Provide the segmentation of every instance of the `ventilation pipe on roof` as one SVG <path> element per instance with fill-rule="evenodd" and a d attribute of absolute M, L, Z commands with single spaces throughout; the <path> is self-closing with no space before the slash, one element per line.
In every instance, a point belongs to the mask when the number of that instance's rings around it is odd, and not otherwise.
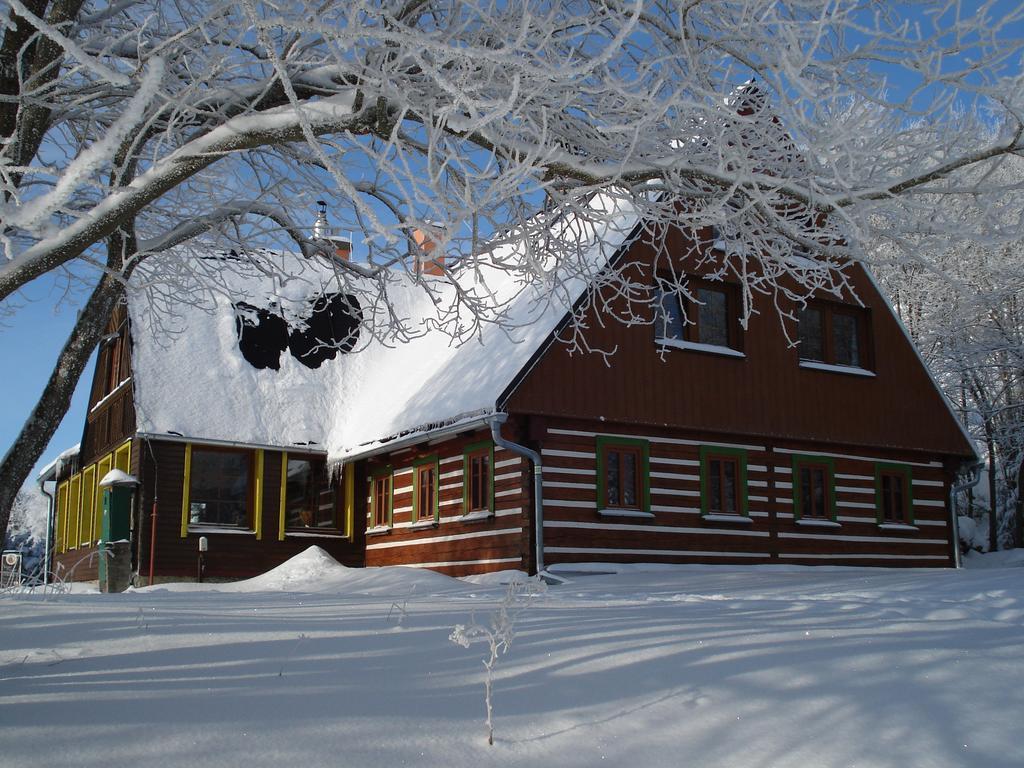
<path fill-rule="evenodd" d="M 543 576 L 545 566 L 544 561 L 543 538 L 543 509 L 542 460 L 540 454 L 519 444 L 509 441 L 501 436 L 501 425 L 507 421 L 508 417 L 507 413 L 496 413 L 489 418 L 493 442 L 497 445 L 530 460 L 533 466 L 533 478 L 534 490 L 533 495 L 536 550 L 536 566 L 537 574 Z"/>
<path fill-rule="evenodd" d="M 312 235 L 313 239 L 322 239 L 326 237 L 328 233 L 327 206 L 326 201 L 322 200 L 317 200 L 317 213 L 316 218 L 312 227 Z"/>
<path fill-rule="evenodd" d="M 954 545 L 954 564 L 957 569 L 962 567 L 959 532 L 958 515 L 956 510 L 955 497 L 957 493 L 974 487 L 981 480 L 981 470 L 986 466 L 984 461 L 979 460 L 962 466 L 968 474 L 964 482 L 951 485 L 949 493 L 949 506 L 951 518 L 952 534 Z"/>

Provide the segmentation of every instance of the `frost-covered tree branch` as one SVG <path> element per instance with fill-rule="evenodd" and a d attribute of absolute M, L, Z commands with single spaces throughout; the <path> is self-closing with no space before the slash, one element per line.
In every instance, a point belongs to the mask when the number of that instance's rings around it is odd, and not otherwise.
<path fill-rule="evenodd" d="M 296 236 L 237 217 L 209 217 L 251 202 L 289 222 L 309 222 L 314 200 L 326 199 L 335 231 L 352 233 L 362 267 L 338 271 L 341 284 L 370 277 L 359 299 L 386 307 L 391 272 L 409 268 L 413 230 L 439 221 L 454 304 L 437 301 L 436 325 L 464 340 L 484 323 L 505 323 L 504 307 L 460 287 L 457 274 L 483 266 L 506 270 L 559 296 L 575 276 L 598 280 L 625 323 L 650 318 L 651 293 L 620 269 L 596 274 L 582 252 L 580 232 L 601 230 L 623 205 L 640 214 L 645 235 L 717 225 L 733 243 L 713 272 L 742 283 L 746 314 L 758 296 L 780 308 L 820 291 L 847 291 L 850 264 L 870 256 L 864 245 L 957 233 L 991 245 L 1023 237 L 1024 222 L 935 215 L 935 198 L 973 198 L 984 211 L 1024 185 L 1020 179 L 991 184 L 989 175 L 1020 151 L 1024 93 L 1017 36 L 1024 12 L 985 2 L 969 7 L 947 0 L 901 6 L 862 0 L 733 0 L 677 3 L 660 0 L 495 3 L 479 0 L 326 0 L 322 3 L 194 0 L 0 0 L 0 313 L 15 311 L 12 299 L 30 280 L 83 263 L 105 265 L 107 240 L 129 225 L 142 243 L 177 242 L 191 232 L 202 243 L 179 249 L 158 290 L 171 297 L 174 280 L 192 268 L 215 291 L 218 279 L 191 255 L 209 248 L 294 247 Z M 396 312 L 386 326 L 367 330 L 393 344 L 418 332 Z M 520 257 L 495 264 L 494 245 L 512 241 Z M 677 291 L 689 291 L 686 275 L 672 275 Z M 599 190 L 611 204 L 597 207 L 588 203 Z M 586 349 L 582 331 L 572 339 Z"/>

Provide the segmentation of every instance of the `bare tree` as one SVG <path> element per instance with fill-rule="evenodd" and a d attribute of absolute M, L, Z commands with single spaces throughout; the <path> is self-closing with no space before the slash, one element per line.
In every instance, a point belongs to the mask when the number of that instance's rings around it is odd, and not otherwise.
<path fill-rule="evenodd" d="M 995 19 L 991 2 L 968 12 L 952 1 L 915 4 L 907 18 L 886 3 L 746 0 L 677 3 L 660 0 L 494 3 L 469 0 L 327 0 L 320 3 L 193 0 L 0 0 L 4 15 L 0 82 L 0 251 L 0 310 L 12 311 L 9 297 L 37 276 L 87 262 L 104 273 L 94 287 L 120 282 L 148 256 L 205 231 L 214 242 L 273 245 L 275 232 L 309 253 L 317 248 L 294 228 L 316 198 L 328 199 L 336 227 L 361 233 L 367 259 L 338 273 L 339 283 L 358 277 L 387 302 L 388 270 L 406 263 L 413 228 L 443 221 L 442 244 L 460 270 L 491 260 L 491 244 L 513 240 L 521 257 L 497 266 L 543 282 L 590 270 L 571 226 L 553 236 L 551 223 L 572 216 L 578 229 L 605 224 L 620 206 L 588 206 L 595 191 L 638 212 L 649 229 L 720 225 L 734 245 L 719 268 L 743 280 L 746 292 L 802 298 L 814 290 L 841 291 L 849 264 L 865 255 L 860 244 L 927 228 L 932 239 L 969 228 L 987 240 L 1015 234 L 986 221 L 934 218 L 934 196 L 997 196 L 1007 190 L 980 180 L 967 188 L 956 179 L 962 168 L 991 167 L 1024 148 L 1020 118 L 1024 101 L 1014 29 L 1024 9 Z M 0 521 L 56 422 L 33 417 L 0 468 Z M 77 379 L 97 334 L 77 327 L 58 364 L 58 389 Z M 502 307 L 456 289 L 455 305 L 438 309 L 484 322 L 502 322 Z M 599 278 L 642 303 L 651 300 L 619 274 Z M 394 327 L 372 331 L 398 339 L 410 332 L 396 316 Z M 51 415 L 67 406 L 63 394 L 36 409 Z M 813 253 L 818 267 L 809 270 L 803 252 Z"/>

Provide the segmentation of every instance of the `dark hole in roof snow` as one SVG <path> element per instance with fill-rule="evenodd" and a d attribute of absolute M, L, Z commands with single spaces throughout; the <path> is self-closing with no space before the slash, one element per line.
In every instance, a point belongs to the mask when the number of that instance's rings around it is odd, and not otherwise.
<path fill-rule="evenodd" d="M 324 362 L 352 350 L 358 339 L 362 315 L 360 306 L 354 296 L 335 293 L 319 296 L 314 300 L 311 314 L 306 320 L 306 329 L 292 330 L 289 336 L 288 345 L 292 354 L 298 361 L 311 368 L 317 368 Z"/>
<path fill-rule="evenodd" d="M 313 369 L 318 368 L 326 361 L 351 351 L 357 344 L 362 315 L 360 306 L 355 296 L 334 293 L 321 295 L 312 299 L 308 314 L 301 319 L 303 327 L 291 329 L 273 304 L 268 308 L 259 308 L 245 302 L 234 303 L 239 348 L 243 356 L 254 368 L 280 370 L 280 354 L 287 348 L 301 364 Z"/>
<path fill-rule="evenodd" d="M 234 305 L 236 316 L 236 328 L 239 348 L 245 360 L 258 369 L 272 368 L 277 371 L 280 367 L 280 356 L 288 344 L 288 325 L 281 316 L 266 309 L 256 307 L 244 302 L 239 302 Z"/>

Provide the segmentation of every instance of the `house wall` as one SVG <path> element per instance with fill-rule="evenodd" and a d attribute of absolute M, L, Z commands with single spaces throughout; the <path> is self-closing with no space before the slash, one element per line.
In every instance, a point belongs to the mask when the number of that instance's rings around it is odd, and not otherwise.
<path fill-rule="evenodd" d="M 73 468 L 69 474 L 57 479 L 54 532 L 53 572 L 56 578 L 77 581 L 86 581 L 98 578 L 99 557 L 97 544 L 102 534 L 103 491 L 98 484 L 112 468 L 131 473 L 134 459 L 134 441 L 128 439 L 108 448 L 105 453 L 93 456 L 92 461 Z"/>
<path fill-rule="evenodd" d="M 212 579 L 247 578 L 267 571 L 312 545 L 320 546 L 343 565 L 354 567 L 362 566 L 362 526 L 353 524 L 349 514 L 348 529 L 330 533 L 281 530 L 281 469 L 285 454 L 281 451 L 262 450 L 262 474 L 254 479 L 250 503 L 254 509 L 256 500 L 260 498 L 260 516 L 252 520 L 252 528 L 238 529 L 189 525 L 187 508 L 183 510 L 187 443 L 162 440 L 145 440 L 141 442 L 139 470 L 143 484 L 134 534 L 139 574 L 145 579 L 149 573 L 152 512 L 155 490 L 157 516 L 154 579 L 189 579 L 196 578 L 199 538 L 204 535 L 208 540 L 205 577 Z M 345 524 L 344 481 L 335 496 L 335 513 L 343 528 Z M 250 449 L 255 463 L 256 449 Z"/>
<path fill-rule="evenodd" d="M 528 569 L 531 549 L 529 522 L 532 512 L 528 482 L 528 462 L 512 452 L 493 447 L 493 514 L 467 520 L 464 496 L 465 476 L 464 455 L 468 446 L 490 444 L 490 432 L 478 431 L 431 445 L 425 444 L 400 452 L 378 457 L 366 463 L 360 501 L 368 529 L 366 537 L 366 566 L 377 566 L 399 564 L 426 567 L 455 576 L 509 569 Z M 417 525 L 413 515 L 415 465 L 436 459 L 439 470 L 438 499 L 436 522 Z M 392 477 L 393 493 L 391 524 L 375 530 L 372 526 L 371 478 L 382 475 Z M 514 436 L 514 427 L 505 426 L 507 436 Z"/>
<path fill-rule="evenodd" d="M 795 322 L 782 320 L 798 308 L 791 300 L 755 295 L 748 328 L 739 335 L 743 357 L 658 346 L 653 324 L 625 324 L 588 309 L 582 317 L 586 340 L 594 350 L 615 350 L 611 357 L 590 353 L 573 353 L 568 345 L 554 339 L 510 391 L 504 404 L 509 412 L 667 426 L 718 433 L 761 436 L 761 441 L 795 440 L 971 457 L 972 450 L 887 304 L 861 268 L 850 268 L 851 290 L 842 300 L 853 307 L 862 300 L 867 327 L 868 375 L 811 369 L 800 365 L 798 348 L 790 341 L 800 338 Z M 662 252 L 640 241 L 622 255 L 626 274 L 640 284 L 652 285 L 655 272 L 707 276 L 719 262 L 697 263 L 697 245 L 679 231 L 671 231 Z M 629 315 L 625 300 L 609 295 L 597 305 L 621 316 Z"/>
<path fill-rule="evenodd" d="M 790 441 L 770 442 L 753 436 L 742 438 L 727 434 L 568 419 L 533 418 L 532 431 L 539 439 L 544 464 L 545 554 L 546 564 L 585 562 L 769 563 L 877 566 L 949 566 L 953 564 L 946 475 L 940 455 L 880 450 L 866 451 L 850 445 Z M 596 444 L 598 436 L 625 436 L 646 441 L 649 451 L 650 518 L 625 518 L 600 515 L 597 496 Z M 747 520 L 709 519 L 702 513 L 701 448 L 707 446 L 743 451 L 746 461 Z M 793 510 L 793 454 L 821 456 L 833 462 L 835 482 L 835 522 L 797 520 Z M 876 468 L 880 465 L 906 465 L 912 476 L 912 525 L 901 526 L 879 525 L 876 492 Z"/>
<path fill-rule="evenodd" d="M 130 438 L 136 429 L 130 347 L 131 343 L 127 313 L 123 306 L 119 306 L 114 312 L 106 330 L 105 339 L 98 351 L 81 445 L 80 457 L 83 466 L 96 460 L 115 446 Z"/>

